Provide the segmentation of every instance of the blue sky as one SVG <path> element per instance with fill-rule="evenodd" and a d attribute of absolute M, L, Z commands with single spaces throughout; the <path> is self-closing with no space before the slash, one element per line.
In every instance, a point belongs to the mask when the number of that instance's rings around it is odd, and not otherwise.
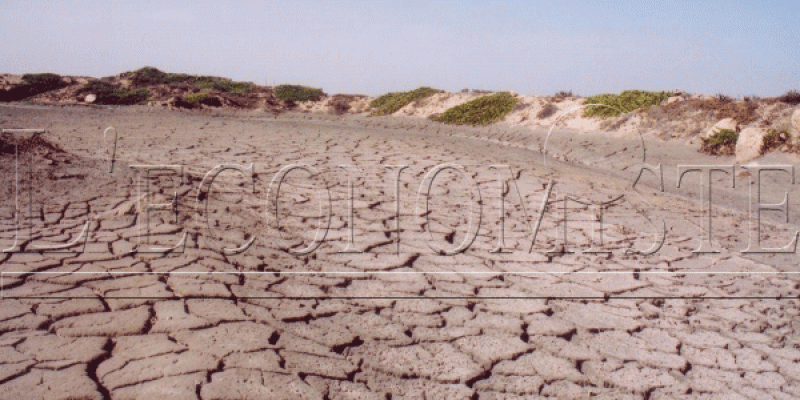
<path fill-rule="evenodd" d="M 453 91 L 464 89 L 513 90 L 524 94 L 547 94 L 566 89 L 584 95 L 633 89 L 664 90 L 678 89 L 709 94 L 773 96 L 800 87 L 800 1 L 540 1 L 223 1 L 0 1 L 0 73 L 49 72 L 75 75 L 106 76 L 148 65 L 172 72 L 218 75 L 261 83 L 298 83 L 321 87 L 330 93 L 362 93 L 374 95 L 426 85 Z"/>

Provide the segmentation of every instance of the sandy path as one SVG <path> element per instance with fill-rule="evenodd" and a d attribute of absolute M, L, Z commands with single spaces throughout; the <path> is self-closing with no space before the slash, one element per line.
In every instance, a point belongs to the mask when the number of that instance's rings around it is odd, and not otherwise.
<path fill-rule="evenodd" d="M 80 157 L 36 164 L 32 191 L 22 190 L 20 199 L 33 192 L 32 220 L 23 208 L 22 248 L 66 242 L 91 223 L 84 253 L 14 252 L 0 256 L 3 290 L 0 311 L 0 398 L 95 399 L 346 399 L 510 399 L 563 398 L 584 399 L 787 399 L 800 397 L 797 254 L 746 256 L 739 251 L 747 246 L 747 185 L 724 189 L 725 177 L 715 177 L 715 244 L 719 254 L 692 255 L 705 231 L 698 184 L 675 188 L 675 164 L 724 163 L 669 144 L 646 142 L 649 164 L 662 163 L 667 188 L 662 194 L 652 178 L 630 189 L 641 162 L 641 141 L 591 136 L 574 137 L 560 131 L 547 145 L 563 161 L 541 157 L 544 133 L 494 128 L 452 128 L 417 119 L 344 117 L 309 114 L 198 114 L 146 109 L 31 108 L 1 107 L 0 126 L 47 128 L 52 141 Z M 177 164 L 181 173 L 150 178 L 150 203 L 167 203 L 177 193 L 177 212 L 152 211 L 149 237 L 142 227 L 148 214 L 137 209 L 135 200 L 148 190 L 129 165 Z M 0 248 L 14 244 L 13 158 L 3 157 Z M 568 204 L 566 254 L 549 252 L 564 247 L 563 196 L 601 203 L 621 195 L 625 197 L 604 211 L 603 253 L 590 253 L 597 211 L 573 201 Z M 438 254 L 430 248 L 453 249 L 469 236 L 468 210 L 474 190 L 470 180 L 480 189 L 481 224 L 469 249 L 457 255 Z M 443 162 L 461 165 L 464 175 L 444 169 L 432 185 L 429 214 L 415 209 L 416 193 L 427 172 Z M 292 163 L 314 166 L 313 175 L 295 169 L 283 181 L 278 209 L 280 228 L 276 228 L 274 203 L 267 203 L 269 185 L 276 173 Z M 253 178 L 232 170 L 220 173 L 198 209 L 198 189 L 205 174 L 218 164 L 252 165 Z M 784 224 L 775 216 L 764 224 L 764 243 L 781 246 L 797 227 L 796 217 Z M 103 159 L 102 131 L 111 124 L 120 132 L 114 173 Z M 186 250 L 164 254 L 130 253 L 137 245 L 171 246 L 186 232 Z M 515 179 L 507 186 L 502 225 L 498 177 L 497 164 L 509 165 Z M 651 256 L 624 253 L 626 249 L 649 249 L 663 220 L 668 232 L 662 248 Z M 531 230 L 551 180 L 555 182 L 531 253 Z M 314 241 L 314 228 L 330 224 L 325 241 L 308 255 L 291 255 Z M 331 218 L 319 218 L 319 188 L 329 186 Z M 407 165 L 400 175 L 398 252 L 395 186 L 397 171 L 384 165 Z M 785 186 L 771 177 L 764 185 L 777 202 Z M 351 215 L 347 172 L 338 165 L 351 165 L 354 197 Z M 508 253 L 494 253 L 502 226 Z M 252 239 L 254 244 L 239 254 L 225 254 Z M 357 253 L 342 253 L 351 238 Z"/>

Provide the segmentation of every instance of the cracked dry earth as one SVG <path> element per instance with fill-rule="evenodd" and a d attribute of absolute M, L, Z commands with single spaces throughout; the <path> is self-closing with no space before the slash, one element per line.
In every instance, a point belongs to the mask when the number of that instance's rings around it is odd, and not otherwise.
<path fill-rule="evenodd" d="M 718 254 L 692 254 L 706 234 L 699 184 L 674 185 L 674 164 L 686 160 L 710 164 L 725 162 L 649 141 L 647 162 L 665 168 L 665 192 L 651 174 L 632 190 L 642 142 L 598 136 L 552 136 L 548 146 L 559 157 L 543 162 L 544 133 L 487 128 L 454 128 L 416 119 L 347 117 L 293 113 L 276 116 L 258 113 L 207 114 L 174 112 L 136 107 L 117 109 L 12 106 L 0 108 L 2 128 L 45 128 L 47 138 L 67 152 L 35 151 L 21 155 L 18 192 L 13 156 L 3 155 L 0 246 L 17 250 L 1 254 L 2 296 L 0 311 L 0 399 L 551 399 L 795 399 L 800 397 L 800 353 L 797 254 L 751 255 L 741 253 L 748 241 L 747 177 L 715 177 L 714 244 Z M 765 219 L 761 237 L 767 246 L 783 246 L 796 228 L 797 220 Z M 113 125 L 119 135 L 113 172 L 109 172 L 102 130 Z M 464 170 L 442 169 L 436 176 L 429 195 L 416 196 L 426 174 L 442 163 L 458 163 Z M 287 172 L 276 200 L 273 177 L 289 164 L 307 164 L 315 169 Z M 68 249 L 45 252 L 40 247 L 74 240 L 88 223 L 88 235 Z M 324 241 L 312 253 L 293 255 L 314 244 L 318 227 L 330 225 Z M 207 172 L 219 164 L 239 164 L 244 168 L 220 171 L 209 188 Z M 781 200 L 780 176 L 766 183 L 766 196 Z M 602 209 L 562 199 L 566 196 L 596 203 L 613 199 L 625 196 Z M 177 165 L 181 168 L 145 173 L 131 165 Z M 661 226 L 667 227 L 664 243 L 653 255 L 640 255 L 660 239 Z M 532 232 L 544 200 L 548 199 L 531 252 Z M 143 251 L 174 246 L 185 232 L 185 246 L 162 253 Z M 442 255 L 463 243 L 472 245 L 460 254 Z M 176 200 L 166 211 L 146 208 Z M 236 254 L 230 250 L 254 239 L 251 246 Z M 507 252 L 494 252 L 502 235 Z"/>

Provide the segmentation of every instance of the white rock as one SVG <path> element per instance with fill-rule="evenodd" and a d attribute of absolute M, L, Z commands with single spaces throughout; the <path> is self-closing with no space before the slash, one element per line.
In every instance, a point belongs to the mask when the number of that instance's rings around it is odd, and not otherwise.
<path fill-rule="evenodd" d="M 793 113 L 791 117 L 791 124 L 795 134 L 795 136 L 800 135 L 800 108 L 797 108 Z"/>
<path fill-rule="evenodd" d="M 678 95 L 674 96 L 672 96 L 667 99 L 666 104 L 670 104 L 675 102 L 683 100 L 682 96 Z"/>
<path fill-rule="evenodd" d="M 753 127 L 744 129 L 740 133 L 736 145 L 735 153 L 736 157 L 736 163 L 743 163 L 755 159 L 761 155 L 761 150 L 765 133 L 762 129 Z"/>
<path fill-rule="evenodd" d="M 728 129 L 738 131 L 738 123 L 734 119 L 730 118 L 726 118 L 719 121 L 714 125 L 703 133 L 701 136 L 703 138 L 707 138 L 717 131 L 724 129 Z"/>
<path fill-rule="evenodd" d="M 89 94 L 85 96 L 84 101 L 85 102 L 90 104 L 96 101 L 96 95 L 94 94 Z"/>

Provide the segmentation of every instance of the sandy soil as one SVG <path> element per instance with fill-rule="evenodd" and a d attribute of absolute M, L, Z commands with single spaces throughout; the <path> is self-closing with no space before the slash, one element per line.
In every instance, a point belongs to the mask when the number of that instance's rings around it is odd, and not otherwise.
<path fill-rule="evenodd" d="M 37 399 L 543 399 L 790 399 L 800 397 L 799 254 L 747 254 L 749 177 L 741 172 L 713 175 L 713 245 L 718 253 L 692 254 L 707 234 L 699 175 L 688 175 L 679 189 L 676 184 L 678 164 L 733 164 L 732 158 L 705 157 L 681 142 L 560 130 L 501 125 L 485 128 L 450 127 L 416 117 L 371 117 L 309 113 L 266 114 L 252 111 L 171 111 L 148 107 L 111 108 L 0 105 L 1 128 L 46 128 L 45 138 L 65 151 L 37 148 L 22 154 L 19 170 L 13 153 L 1 154 L 0 248 L 20 247 L 0 255 L 0 398 Z M 765 175 L 762 202 L 779 202 L 788 190 L 791 218 L 765 214 L 761 235 L 766 247 L 783 246 L 798 228 L 798 188 L 777 172 Z M 625 196 L 603 210 L 602 245 L 597 234 L 598 209 L 565 198 L 597 203 Z M 429 196 L 416 197 L 436 166 L 445 163 L 461 166 L 437 174 Z M 291 163 L 314 167 L 287 173 L 276 202 L 274 176 Z M 662 166 L 665 186 L 648 173 L 633 187 L 643 163 Z M 307 255 L 293 255 L 314 242 L 316 226 L 329 226 L 324 242 Z M 110 141 L 102 133 L 112 125 L 118 134 L 113 172 L 109 172 Z M 775 153 L 761 159 L 761 164 L 798 164 L 794 155 Z M 86 239 L 58 252 L 36 250 L 74 240 L 88 223 Z M 626 253 L 626 249 L 648 250 L 665 227 L 664 244 L 652 255 Z M 135 165 L 170 165 L 170 171 L 152 172 L 147 180 Z M 159 254 L 143 250 L 174 246 L 185 232 L 185 247 Z M 543 199 L 547 200 L 532 251 L 528 251 Z M 209 188 L 210 171 L 220 164 L 240 166 L 219 173 Z M 470 240 L 469 249 L 456 255 L 439 254 Z M 502 234 L 507 253 L 492 252 Z M 167 211 L 146 209 L 175 200 Z M 237 254 L 228 251 L 253 240 L 252 245 Z M 397 178 L 397 170 L 385 165 L 408 165 Z M 505 180 L 503 206 L 498 176 Z"/>

